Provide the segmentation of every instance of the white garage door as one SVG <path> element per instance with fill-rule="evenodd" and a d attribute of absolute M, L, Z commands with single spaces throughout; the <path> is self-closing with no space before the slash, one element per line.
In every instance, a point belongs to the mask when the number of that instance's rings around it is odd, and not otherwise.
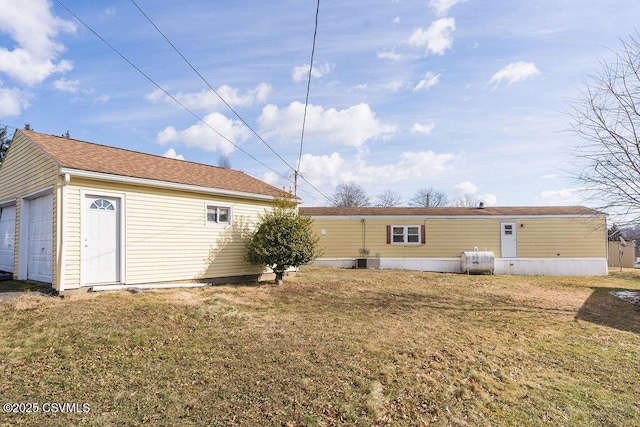
<path fill-rule="evenodd" d="M 14 255 L 16 212 L 15 206 L 8 206 L 0 208 L 0 271 L 13 272 Z"/>
<path fill-rule="evenodd" d="M 52 281 L 52 215 L 53 199 L 51 194 L 29 200 L 28 227 L 28 256 L 27 279 L 49 283 L 53 282 Z"/>

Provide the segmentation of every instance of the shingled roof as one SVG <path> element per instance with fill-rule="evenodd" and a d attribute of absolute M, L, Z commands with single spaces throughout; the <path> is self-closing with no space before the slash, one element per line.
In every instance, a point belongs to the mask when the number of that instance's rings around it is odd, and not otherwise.
<path fill-rule="evenodd" d="M 299 214 L 315 217 L 322 216 L 445 216 L 545 216 L 553 215 L 586 216 L 601 216 L 605 213 L 593 209 L 581 206 L 523 206 L 521 207 L 487 207 L 483 208 L 467 207 L 432 207 L 428 208 L 418 207 L 360 207 L 356 208 L 350 207 L 299 207 Z"/>
<path fill-rule="evenodd" d="M 180 184 L 251 194 L 271 196 L 283 196 L 282 190 L 270 185 L 239 171 L 154 155 L 82 141 L 70 138 L 56 136 L 25 130 L 17 130 L 16 133 L 21 133 L 42 149 L 47 154 L 61 167 L 78 170 Z"/>

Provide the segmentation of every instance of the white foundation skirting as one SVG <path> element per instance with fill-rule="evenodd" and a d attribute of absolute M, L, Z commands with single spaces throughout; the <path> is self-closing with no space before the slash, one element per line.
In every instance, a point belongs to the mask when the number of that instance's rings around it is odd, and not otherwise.
<path fill-rule="evenodd" d="M 608 272 L 607 258 L 496 258 L 494 274 L 531 275 L 600 276 L 606 276 Z M 461 258 L 380 258 L 380 269 L 399 269 L 423 271 L 461 273 Z M 311 265 L 323 267 L 354 268 L 356 264 L 356 258 L 319 258 Z"/>

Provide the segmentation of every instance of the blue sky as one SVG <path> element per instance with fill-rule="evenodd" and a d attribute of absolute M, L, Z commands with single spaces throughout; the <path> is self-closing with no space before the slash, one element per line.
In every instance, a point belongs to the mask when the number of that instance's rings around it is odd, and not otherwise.
<path fill-rule="evenodd" d="M 319 21 L 304 140 L 299 192 L 306 205 L 324 205 L 338 183 L 352 181 L 363 186 L 374 203 L 376 195 L 390 189 L 398 193 L 406 204 L 419 188 L 431 187 L 447 193 L 451 200 L 468 193 L 490 205 L 558 205 L 585 203 L 575 183 L 566 176 L 571 167 L 570 151 L 577 137 L 568 132 L 567 102 L 578 97 L 586 75 L 594 72 L 635 29 L 640 13 L 638 0 L 504 0 L 362 0 L 320 1 Z M 216 165 L 221 154 L 227 155 L 232 167 L 281 187 L 292 188 L 293 172 L 286 164 L 297 166 L 316 8 L 315 0 L 235 1 L 231 2 L 136 0 L 138 5 L 208 82 L 271 149 L 256 137 L 177 54 L 130 0 L 60 1 L 158 85 L 190 110 L 184 109 L 108 47 L 55 0 L 0 0 L 0 126 L 21 127 L 28 122 L 35 131 L 54 134 L 69 132 L 73 138 L 150 153 Z"/>

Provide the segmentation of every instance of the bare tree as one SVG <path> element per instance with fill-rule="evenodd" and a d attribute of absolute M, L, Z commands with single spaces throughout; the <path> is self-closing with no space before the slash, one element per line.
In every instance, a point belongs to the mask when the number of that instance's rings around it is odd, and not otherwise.
<path fill-rule="evenodd" d="M 456 207 L 478 207 L 478 206 L 480 202 L 478 198 L 474 195 L 470 193 L 467 193 L 457 199 L 453 201 L 452 205 Z"/>
<path fill-rule="evenodd" d="M 390 189 L 388 189 L 381 193 L 376 196 L 377 201 L 376 204 L 377 207 L 391 207 L 398 206 L 402 203 L 402 198 L 397 193 Z"/>
<path fill-rule="evenodd" d="M 224 154 L 220 154 L 219 158 L 218 159 L 218 166 L 225 169 L 231 169 L 231 164 L 230 160 L 228 156 Z"/>
<path fill-rule="evenodd" d="M 448 205 L 448 197 L 446 193 L 436 190 L 432 187 L 419 189 L 409 203 L 411 206 L 426 207 L 442 207 Z"/>
<path fill-rule="evenodd" d="M 571 129 L 581 139 L 574 151 L 574 162 L 577 172 L 572 173 L 582 188 L 584 195 L 601 209 L 626 216 L 628 220 L 640 218 L 640 35 L 636 34 L 627 40 L 621 40 L 621 47 L 615 51 L 613 59 L 609 62 L 601 61 L 600 68 L 596 73 L 585 78 L 584 87 L 580 98 L 570 103 Z"/>
<path fill-rule="evenodd" d="M 338 185 L 336 188 L 332 197 L 332 205 L 338 207 L 362 207 L 369 206 L 370 204 L 369 198 L 363 188 L 353 182 L 346 182 Z"/>

